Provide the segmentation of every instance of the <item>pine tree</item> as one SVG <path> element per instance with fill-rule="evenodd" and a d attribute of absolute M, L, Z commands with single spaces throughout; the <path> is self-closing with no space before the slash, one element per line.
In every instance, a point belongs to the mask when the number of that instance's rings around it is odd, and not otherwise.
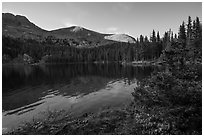
<path fill-rule="evenodd" d="M 179 37 L 178 35 L 179 42 L 181 42 L 183 47 L 187 46 L 186 45 L 186 34 L 185 23 L 183 22 L 181 26 L 180 24 L 179 33 Z"/>
<path fill-rule="evenodd" d="M 165 49 L 170 47 L 170 37 L 168 32 L 165 32 L 163 39 L 163 47 L 162 45 L 163 49 L 164 51 Z"/>
<path fill-rule="evenodd" d="M 139 44 L 139 39 L 137 37 L 136 42 L 137 47 Z"/>
<path fill-rule="evenodd" d="M 148 38 L 149 37 L 145 36 L 144 42 L 147 43 L 149 42 Z"/>
<path fill-rule="evenodd" d="M 160 35 L 158 30 L 157 35 L 157 37 L 156 42 L 160 42 Z"/>
<path fill-rule="evenodd" d="M 196 21 L 194 19 L 192 29 L 192 39 L 195 40 L 196 38 Z"/>
<path fill-rule="evenodd" d="M 188 18 L 187 31 L 187 45 L 190 45 L 192 38 L 192 21 L 190 15 Z"/>
<path fill-rule="evenodd" d="M 171 42 L 174 40 L 173 35 L 173 31 L 171 34 Z"/>
<path fill-rule="evenodd" d="M 202 47 L 202 27 L 198 17 L 195 18 L 197 19 L 193 21 L 192 34 L 192 40 L 194 47 Z"/>
<path fill-rule="evenodd" d="M 141 34 L 140 36 L 140 43 L 143 43 L 144 42 L 144 38 Z"/>
<path fill-rule="evenodd" d="M 150 38 L 151 42 L 156 43 L 156 35 L 154 30 L 153 29 L 152 36 Z"/>
<path fill-rule="evenodd" d="M 196 17 L 196 27 L 195 25 L 196 33 L 196 39 L 201 39 L 202 38 L 202 34 L 201 25 L 198 17 Z"/>

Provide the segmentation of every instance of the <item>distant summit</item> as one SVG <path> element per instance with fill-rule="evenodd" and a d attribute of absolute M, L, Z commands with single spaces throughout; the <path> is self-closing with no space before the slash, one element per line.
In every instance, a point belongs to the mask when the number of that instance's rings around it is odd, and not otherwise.
<path fill-rule="evenodd" d="M 103 37 L 106 39 L 120 42 L 132 43 L 136 43 L 136 40 L 132 37 L 128 35 L 124 34 L 114 34 L 112 35 Z"/>

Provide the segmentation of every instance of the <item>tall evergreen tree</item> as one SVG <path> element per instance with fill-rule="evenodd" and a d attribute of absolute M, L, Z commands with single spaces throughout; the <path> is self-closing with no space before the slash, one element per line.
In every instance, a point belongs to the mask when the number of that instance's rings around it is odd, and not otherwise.
<path fill-rule="evenodd" d="M 174 39 L 173 30 L 171 33 L 171 43 Z"/>
<path fill-rule="evenodd" d="M 163 43 L 162 41 L 163 45 L 162 43 L 163 50 L 170 46 L 170 39 L 168 31 L 167 33 L 166 31 L 163 38 Z"/>
<path fill-rule="evenodd" d="M 202 45 L 202 27 L 198 17 L 195 18 L 197 19 L 193 21 L 192 34 L 192 39 L 194 47 L 200 47 L 201 49 Z"/>
<path fill-rule="evenodd" d="M 141 34 L 140 36 L 140 43 L 143 43 L 144 42 L 144 38 Z"/>
<path fill-rule="evenodd" d="M 183 47 L 187 46 L 186 45 L 186 34 L 185 23 L 183 22 L 181 26 L 180 24 L 179 33 L 179 37 L 178 35 L 179 42 L 181 42 Z"/>
<path fill-rule="evenodd" d="M 139 44 L 139 39 L 137 37 L 136 42 L 137 47 Z"/>
<path fill-rule="evenodd" d="M 154 30 L 153 29 L 152 36 L 150 38 L 151 42 L 156 43 L 156 35 Z"/>
<path fill-rule="evenodd" d="M 202 37 L 202 31 L 200 22 L 198 17 L 196 17 L 196 39 L 201 39 Z"/>
<path fill-rule="evenodd" d="M 196 21 L 194 19 L 192 29 L 192 37 L 194 41 L 196 38 Z"/>
<path fill-rule="evenodd" d="M 156 42 L 160 42 L 160 35 L 158 30 L 157 35 L 157 37 Z"/>
<path fill-rule="evenodd" d="M 190 45 L 192 38 L 192 21 L 190 15 L 188 18 L 187 31 L 187 45 Z"/>

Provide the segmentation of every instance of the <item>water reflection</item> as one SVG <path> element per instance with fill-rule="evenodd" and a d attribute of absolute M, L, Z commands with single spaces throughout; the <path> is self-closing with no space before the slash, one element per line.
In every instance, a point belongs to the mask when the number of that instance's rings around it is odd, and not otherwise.
<path fill-rule="evenodd" d="M 2 80 L 3 84 L 2 102 L 3 112 L 3 127 L 13 127 L 15 126 L 24 120 L 28 120 L 35 116 L 40 112 L 45 110 L 49 107 L 51 109 L 62 109 L 71 110 L 77 113 L 83 113 L 87 111 L 93 111 L 103 106 L 109 105 L 116 106 L 131 100 L 131 93 L 136 85 L 137 81 L 149 76 L 150 74 L 156 68 L 148 67 L 140 67 L 124 66 L 117 64 L 71 64 L 67 65 L 52 65 L 30 66 L 17 65 L 9 66 L 3 66 Z"/>
<path fill-rule="evenodd" d="M 147 67 L 134 67 L 128 66 L 124 67 L 120 65 L 116 64 L 112 64 L 106 65 L 102 64 L 98 65 L 94 64 L 72 64 L 70 65 L 53 65 L 31 66 L 23 66 L 18 65 L 8 66 L 3 66 L 3 71 L 2 75 L 3 79 L 3 109 L 4 111 L 13 109 L 36 102 L 43 96 L 49 94 L 49 90 L 56 90 L 61 87 L 59 94 L 72 96 L 84 93 L 85 94 L 89 94 L 89 93 L 100 89 L 105 87 L 107 83 L 111 81 L 111 80 L 115 80 L 123 78 L 125 83 L 129 84 L 133 78 L 140 80 L 149 75 L 153 68 Z"/>
<path fill-rule="evenodd" d="M 72 64 L 68 65 L 53 65 L 31 66 L 21 66 L 17 65 L 11 66 L 3 66 L 3 90 L 4 92 L 17 88 L 22 87 L 25 85 L 29 85 L 50 84 L 54 84 L 64 82 L 68 82 L 73 78 L 79 76 L 100 76 L 110 78 L 122 78 L 122 77 L 130 79 L 136 76 L 138 80 L 139 80 L 148 75 L 151 70 L 152 72 L 152 68 L 148 67 L 135 67 L 127 66 L 125 67 L 121 65 L 115 64 L 83 64 Z M 12 79 L 12 81 L 8 81 Z"/>

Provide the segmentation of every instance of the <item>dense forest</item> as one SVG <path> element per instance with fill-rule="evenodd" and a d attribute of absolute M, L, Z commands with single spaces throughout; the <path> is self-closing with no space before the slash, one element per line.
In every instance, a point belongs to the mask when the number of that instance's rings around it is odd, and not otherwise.
<path fill-rule="evenodd" d="M 141 35 L 137 38 L 136 43 L 115 42 L 111 44 L 97 47 L 83 48 L 78 48 L 70 45 L 68 39 L 58 39 L 53 36 L 47 36 L 43 41 L 38 41 L 33 39 L 13 38 L 6 36 L 2 36 L 2 47 L 3 63 L 13 62 L 11 61 L 17 60 L 17 62 L 22 59 L 25 54 L 32 58 L 32 60 L 30 63 L 40 62 L 53 63 L 61 63 L 84 62 L 108 62 L 112 61 L 121 62 L 144 61 L 150 61 L 158 59 L 162 60 L 164 51 L 169 49 L 172 42 L 180 41 L 186 46 L 189 54 L 191 54 L 191 58 L 196 59 L 201 58 L 201 51 L 202 43 L 201 45 L 202 33 L 202 27 L 200 21 L 198 17 L 192 21 L 190 16 L 189 16 L 187 24 L 183 22 L 179 29 L 179 34 L 174 34 L 171 30 L 167 31 L 161 38 L 159 31 L 157 33 L 153 29 L 150 39 L 146 36 Z"/>

